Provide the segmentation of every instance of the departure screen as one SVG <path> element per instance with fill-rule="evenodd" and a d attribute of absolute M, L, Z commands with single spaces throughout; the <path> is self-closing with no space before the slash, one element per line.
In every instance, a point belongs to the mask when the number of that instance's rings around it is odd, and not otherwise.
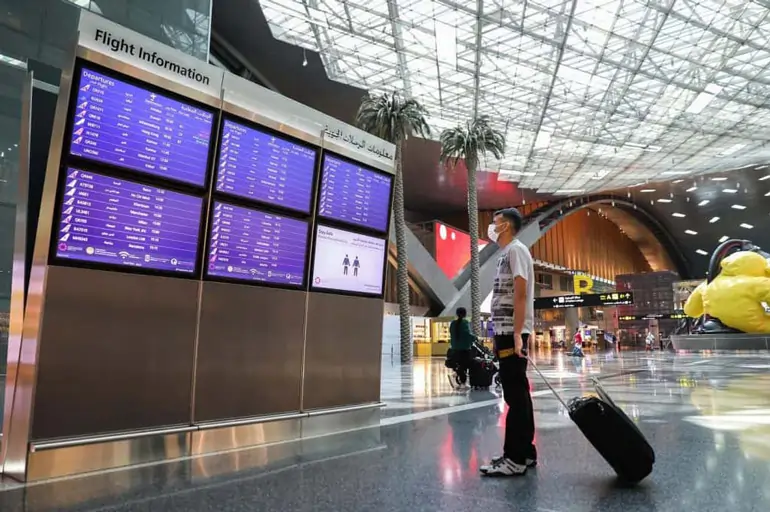
<path fill-rule="evenodd" d="M 58 224 L 56 257 L 64 259 L 118 266 L 127 266 L 178 273 L 195 273 L 202 206 L 202 198 L 76 169 L 67 169 L 61 201 L 61 216 Z"/>
<path fill-rule="evenodd" d="M 314 250 L 312 283 L 314 288 L 374 295 L 382 294 L 386 244 L 385 240 L 340 229 L 318 225 Z"/>
<path fill-rule="evenodd" d="M 335 157 L 327 153 L 324 157 L 318 213 L 322 217 L 372 229 L 381 232 L 386 232 L 389 217 L 392 177 Z"/>
<path fill-rule="evenodd" d="M 261 131 L 229 120 L 224 120 L 217 171 L 216 190 L 245 198 L 291 209 L 306 213 L 310 212 L 316 156 L 316 150 L 304 146 L 265 131 Z"/>
<path fill-rule="evenodd" d="M 301 286 L 304 282 L 306 267 L 308 228 L 307 222 L 283 216 L 219 202 L 214 202 L 208 251 L 208 275 L 239 280 L 293 286 Z"/>
<path fill-rule="evenodd" d="M 72 124 L 70 154 L 144 173 L 198 186 L 205 184 L 213 119 L 213 113 L 83 67 L 80 74 Z"/>

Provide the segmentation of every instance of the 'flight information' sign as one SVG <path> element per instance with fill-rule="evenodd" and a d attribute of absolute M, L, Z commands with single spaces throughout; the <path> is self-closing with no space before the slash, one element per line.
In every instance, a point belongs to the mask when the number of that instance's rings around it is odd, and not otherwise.
<path fill-rule="evenodd" d="M 365 227 L 381 232 L 386 232 L 389 215 L 392 178 L 361 166 L 343 160 L 326 153 L 324 159 L 318 215 L 325 218 Z"/>
<path fill-rule="evenodd" d="M 73 116 L 70 154 L 144 173 L 198 186 L 205 184 L 213 119 L 213 113 L 85 68 L 81 70 Z"/>
<path fill-rule="evenodd" d="M 64 177 L 63 197 L 61 201 L 61 216 L 58 224 L 56 257 L 100 264 L 137 267 L 154 270 L 184 273 L 194 273 L 196 266 L 202 202 L 201 198 L 75 169 L 68 169 Z"/>
<path fill-rule="evenodd" d="M 601 294 L 589 294 L 542 297 L 535 298 L 534 305 L 534 309 L 547 309 L 562 308 L 585 307 L 606 306 L 629 305 L 633 304 L 633 292 L 609 292 Z"/>
<path fill-rule="evenodd" d="M 214 206 L 211 233 L 209 238 L 208 275 L 238 280 L 269 283 L 282 285 L 299 286 L 303 284 L 305 275 L 308 226 L 307 222 L 282 216 L 223 203 L 215 202 Z"/>
<path fill-rule="evenodd" d="M 310 208 L 316 157 L 315 150 L 268 133 L 239 124 L 225 119 L 223 126 L 216 184 L 216 190 L 252 200 L 288 208 L 306 213 L 310 213 Z"/>

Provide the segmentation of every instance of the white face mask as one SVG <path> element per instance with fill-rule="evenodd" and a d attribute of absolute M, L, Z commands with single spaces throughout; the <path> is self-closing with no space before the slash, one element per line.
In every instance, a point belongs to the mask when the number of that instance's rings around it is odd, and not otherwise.
<path fill-rule="evenodd" d="M 493 223 L 488 226 L 488 236 L 491 241 L 496 243 L 499 237 L 499 233 L 496 232 L 496 225 Z"/>

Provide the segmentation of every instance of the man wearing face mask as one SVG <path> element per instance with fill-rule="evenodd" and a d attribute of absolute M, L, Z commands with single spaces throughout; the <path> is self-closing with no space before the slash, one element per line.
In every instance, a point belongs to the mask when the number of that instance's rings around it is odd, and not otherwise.
<path fill-rule="evenodd" d="M 489 225 L 488 234 L 490 239 L 498 244 L 503 253 L 498 261 L 491 306 L 494 329 L 495 350 L 499 359 L 499 373 L 505 401 L 508 406 L 503 454 L 480 468 L 481 474 L 489 476 L 523 476 L 529 468 L 538 464 L 534 440 L 535 427 L 532 401 L 527 374 L 527 351 L 528 339 L 534 327 L 534 269 L 532 257 L 527 247 L 515 238 L 522 226 L 522 216 L 516 208 L 508 208 L 495 213 L 493 224 Z"/>

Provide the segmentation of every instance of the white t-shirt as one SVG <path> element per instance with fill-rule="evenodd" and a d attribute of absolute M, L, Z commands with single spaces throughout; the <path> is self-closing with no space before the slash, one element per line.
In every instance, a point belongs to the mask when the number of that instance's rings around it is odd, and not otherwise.
<path fill-rule="evenodd" d="M 534 329 L 534 310 L 535 288 L 534 267 L 531 255 L 527 247 L 518 240 L 514 240 L 503 249 L 503 253 L 498 259 L 492 297 L 491 310 L 495 335 L 514 335 L 514 290 L 516 277 L 521 277 L 526 280 L 527 296 L 524 325 L 522 333 L 532 333 Z"/>

